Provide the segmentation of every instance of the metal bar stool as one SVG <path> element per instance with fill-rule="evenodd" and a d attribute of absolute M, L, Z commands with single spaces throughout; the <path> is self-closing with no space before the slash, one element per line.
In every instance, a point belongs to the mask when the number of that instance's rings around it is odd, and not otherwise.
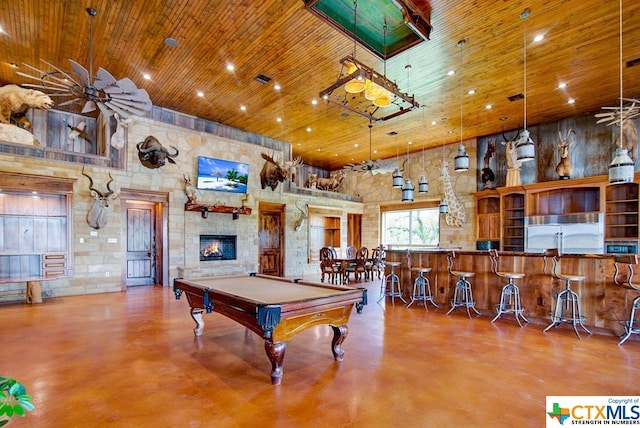
<path fill-rule="evenodd" d="M 454 295 L 451 301 L 451 307 L 446 315 L 448 315 L 459 307 L 465 307 L 469 318 L 471 318 L 470 309 L 472 309 L 478 316 L 480 314 L 475 307 L 475 302 L 473 299 L 471 283 L 467 279 L 475 276 L 475 273 L 471 272 L 459 271 L 453 270 L 453 262 L 455 258 L 455 251 L 450 251 L 447 255 L 448 268 L 450 275 L 459 278 L 455 286 Z"/>
<path fill-rule="evenodd" d="M 519 289 L 513 280 L 517 279 L 521 279 L 525 277 L 524 273 L 517 272 L 499 271 L 499 255 L 496 249 L 489 250 L 491 262 L 491 269 L 493 273 L 502 278 L 507 278 L 508 282 L 502 289 L 499 305 L 497 307 L 497 315 L 490 321 L 493 323 L 504 314 L 513 313 L 516 320 L 521 328 L 523 326 L 520 320 L 521 317 L 524 322 L 530 323 L 522 313 L 524 310 L 521 305 Z"/>
<path fill-rule="evenodd" d="M 623 285 L 629 288 L 640 291 L 640 288 L 632 283 L 634 272 L 633 266 L 638 264 L 638 256 L 634 254 L 630 255 L 620 255 L 614 257 L 614 264 L 615 268 L 614 281 L 615 285 Z M 632 301 L 629 318 L 625 323 L 625 332 L 620 337 L 618 344 L 619 345 L 623 344 L 632 334 L 640 334 L 640 320 L 636 320 L 636 310 L 640 310 L 640 294 Z M 627 264 L 628 270 L 627 280 L 624 284 L 618 280 L 618 278 L 620 273 L 619 264 Z"/>
<path fill-rule="evenodd" d="M 389 262 L 385 261 L 385 266 L 389 266 L 390 270 L 390 274 L 386 275 L 382 284 L 380 300 L 379 298 L 378 302 L 382 301 L 386 297 L 392 297 L 392 305 L 395 305 L 395 297 L 399 297 L 406 305 L 407 303 L 403 297 L 401 291 L 399 278 L 395 272 L 395 268 L 401 266 L 401 262 Z"/>
<path fill-rule="evenodd" d="M 551 274 L 555 278 L 565 282 L 565 289 L 557 294 L 556 299 L 555 311 L 551 315 L 552 322 L 543 331 L 545 332 L 561 323 L 571 323 L 577 336 L 581 339 L 577 326 L 581 326 L 588 334 L 592 334 L 584 325 L 585 316 L 583 316 L 580 307 L 579 295 L 571 289 L 570 285 L 571 281 L 584 281 L 585 277 L 580 275 L 568 274 L 559 272 L 560 267 L 559 258 L 561 257 L 557 248 L 545 250 L 544 259 L 544 271 L 547 275 L 547 258 L 551 256 L 553 266 Z"/>
<path fill-rule="evenodd" d="M 411 255 L 410 250 L 407 250 L 407 262 L 410 272 L 419 274 L 414 281 L 413 290 L 410 303 L 407 306 L 408 309 L 415 301 L 423 302 L 425 308 L 428 312 L 427 301 L 434 305 L 438 309 L 438 305 L 434 302 L 430 287 L 429 274 L 433 269 L 429 267 L 412 266 L 411 261 Z"/>

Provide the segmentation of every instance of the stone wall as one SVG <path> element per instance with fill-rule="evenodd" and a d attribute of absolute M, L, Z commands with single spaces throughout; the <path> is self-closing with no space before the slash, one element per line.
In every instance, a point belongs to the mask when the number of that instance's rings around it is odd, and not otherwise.
<path fill-rule="evenodd" d="M 242 132 L 216 125 L 224 130 L 224 137 L 208 132 L 192 130 L 150 118 L 135 118 L 129 129 L 125 169 L 111 169 L 85 165 L 85 171 L 93 177 L 95 187 L 103 188 L 110 173 L 114 179 L 112 187 L 117 193 L 122 189 L 156 192 L 168 198 L 167 228 L 168 256 L 168 274 L 164 285 L 170 285 L 175 277 L 187 272 L 197 275 L 234 273 L 258 270 L 258 205 L 260 201 L 286 205 L 284 275 L 297 276 L 319 273 L 319 265 L 307 263 L 308 243 L 308 224 L 296 233 L 293 226 L 299 213 L 296 203 L 336 209 L 341 212 L 346 226 L 347 213 L 362 213 L 362 204 L 357 202 L 319 197 L 313 194 L 302 195 L 285 191 L 282 184 L 275 189 L 261 189 L 259 173 L 264 163 L 260 153 L 264 151 L 281 159 L 290 156 L 288 143 L 275 144 L 272 140 L 267 148 L 259 145 L 260 136 L 253 136 L 242 141 L 233 139 L 234 135 L 242 136 Z M 83 165 L 0 153 L 0 171 L 21 172 L 43 175 L 76 178 L 73 195 L 72 229 L 74 248 L 70 257 L 73 264 L 73 276 L 43 282 L 43 296 L 48 297 L 123 291 L 125 282 L 122 259 L 126 255 L 122 247 L 126 220 L 121 212 L 123 203 L 119 197 L 110 204 L 107 225 L 98 231 L 91 229 L 86 222 L 86 215 L 93 202 L 86 179 L 81 173 Z M 184 190 L 183 174 L 190 174 L 195 181 L 198 155 L 231 160 L 250 164 L 248 190 L 251 215 L 241 215 L 235 221 L 230 214 L 211 213 L 206 220 L 197 212 L 185 212 L 184 207 L 187 200 Z M 237 260 L 218 262 L 199 262 L 199 234 L 222 234 L 237 235 Z M 135 145 L 149 135 L 154 135 L 165 147 L 174 146 L 180 151 L 175 164 L 168 163 L 160 169 L 149 169 L 140 164 Z M 241 206 L 242 194 L 198 190 L 200 203 L 213 205 Z M 24 298 L 25 283 L 0 283 L 0 300 L 12 300 Z"/>
<path fill-rule="evenodd" d="M 453 167 L 453 160 L 457 152 L 457 144 L 445 146 L 444 153 L 444 159 L 449 161 L 450 176 L 455 195 L 465 208 L 466 214 L 466 223 L 461 227 L 450 226 L 446 224 L 444 216 L 441 216 L 440 227 L 440 242 L 442 246 L 451 247 L 460 247 L 467 250 L 475 249 L 476 233 L 475 202 L 473 194 L 477 188 L 477 168 L 476 139 L 464 142 L 470 161 L 470 169 L 465 172 L 454 172 Z M 346 192 L 361 195 L 364 203 L 362 223 L 362 229 L 363 245 L 370 248 L 386 243 L 380 242 L 380 204 L 401 203 L 401 190 L 392 187 L 392 178 L 391 173 L 383 174 L 358 173 L 348 175 L 342 185 Z M 427 201 L 439 202 L 443 194 L 443 187 L 441 175 L 441 168 L 443 156 L 443 148 L 425 150 L 423 169 L 423 156 L 422 152 L 412 154 L 404 167 L 408 170 L 403 173 L 404 178 L 410 177 L 415 189 L 415 203 Z M 422 194 L 418 192 L 418 182 L 422 174 L 427 176 L 429 187 L 428 193 Z M 405 202 L 407 209 L 412 206 L 412 202 Z"/>

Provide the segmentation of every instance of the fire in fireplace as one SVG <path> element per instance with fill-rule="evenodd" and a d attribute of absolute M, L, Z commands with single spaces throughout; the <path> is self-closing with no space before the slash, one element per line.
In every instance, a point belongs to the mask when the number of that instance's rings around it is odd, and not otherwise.
<path fill-rule="evenodd" d="M 225 260 L 236 260 L 236 236 L 228 235 L 200 235 L 200 261 Z"/>

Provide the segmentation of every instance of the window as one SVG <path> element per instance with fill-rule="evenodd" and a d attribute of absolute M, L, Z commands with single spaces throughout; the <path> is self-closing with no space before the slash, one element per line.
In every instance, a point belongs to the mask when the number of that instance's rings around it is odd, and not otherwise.
<path fill-rule="evenodd" d="M 437 246 L 439 243 L 439 211 L 437 207 L 408 210 L 388 211 L 382 213 L 382 241 L 384 245 L 388 245 L 404 247 L 413 246 Z"/>

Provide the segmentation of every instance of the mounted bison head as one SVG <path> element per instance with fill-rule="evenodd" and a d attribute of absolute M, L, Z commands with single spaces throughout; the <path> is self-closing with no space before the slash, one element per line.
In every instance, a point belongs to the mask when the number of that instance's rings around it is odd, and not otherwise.
<path fill-rule="evenodd" d="M 175 153 L 171 155 L 154 136 L 147 136 L 144 141 L 137 144 L 138 155 L 141 162 L 146 168 L 155 169 L 164 166 L 166 161 L 175 164 L 176 162 L 172 159 L 180 154 L 178 149 L 172 146 L 171 146 Z"/>

